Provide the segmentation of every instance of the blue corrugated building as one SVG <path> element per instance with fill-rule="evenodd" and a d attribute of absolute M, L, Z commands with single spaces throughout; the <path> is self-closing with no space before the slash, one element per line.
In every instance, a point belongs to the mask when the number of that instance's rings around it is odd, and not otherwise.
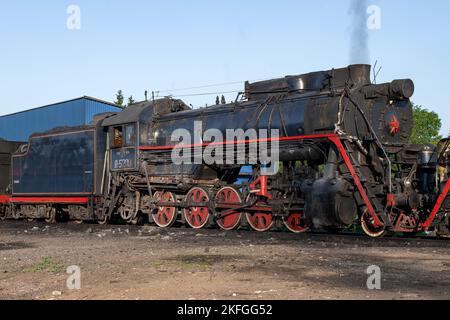
<path fill-rule="evenodd" d="M 27 141 L 31 134 L 47 131 L 56 127 L 67 126 L 77 126 L 89 124 L 93 119 L 96 114 L 108 112 L 122 112 L 121 108 L 111 103 L 94 98 L 86 96 L 80 98 L 44 106 L 37 108 L 2 116 L 0 118 L 0 138 L 10 141 Z"/>

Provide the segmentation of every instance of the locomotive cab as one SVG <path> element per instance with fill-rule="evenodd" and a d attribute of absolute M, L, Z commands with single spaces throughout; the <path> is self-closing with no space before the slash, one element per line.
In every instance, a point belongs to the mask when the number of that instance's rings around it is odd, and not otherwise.
<path fill-rule="evenodd" d="M 109 142 L 111 170 L 113 171 L 132 170 L 136 170 L 137 159 L 136 161 L 138 143 L 137 138 L 137 133 L 138 123 L 128 123 L 121 125 L 115 125 L 108 128 L 108 140 Z"/>
<path fill-rule="evenodd" d="M 160 99 L 162 100 L 140 102 L 129 106 L 122 112 L 104 120 L 102 124 L 108 135 L 108 149 L 109 153 L 110 169 L 115 172 L 139 171 L 138 159 L 139 153 L 139 147 L 148 145 L 148 138 L 152 122 L 162 115 L 183 110 L 191 109 L 179 100 L 167 99 Z"/>

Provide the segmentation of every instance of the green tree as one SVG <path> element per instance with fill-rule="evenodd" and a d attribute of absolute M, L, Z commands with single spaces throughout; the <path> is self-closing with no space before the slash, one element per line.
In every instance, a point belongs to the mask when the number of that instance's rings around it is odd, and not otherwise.
<path fill-rule="evenodd" d="M 134 100 L 132 94 L 128 99 L 128 106 L 133 104 L 137 101 Z"/>
<path fill-rule="evenodd" d="M 124 98 L 122 90 L 118 90 L 117 94 L 116 95 L 116 101 L 115 99 L 114 104 L 118 105 L 119 106 L 124 106 Z"/>
<path fill-rule="evenodd" d="M 413 110 L 414 125 L 411 139 L 411 143 L 416 144 L 436 144 L 443 138 L 439 133 L 442 126 L 442 122 L 439 116 L 436 112 L 429 110 L 419 105 L 412 104 Z"/>

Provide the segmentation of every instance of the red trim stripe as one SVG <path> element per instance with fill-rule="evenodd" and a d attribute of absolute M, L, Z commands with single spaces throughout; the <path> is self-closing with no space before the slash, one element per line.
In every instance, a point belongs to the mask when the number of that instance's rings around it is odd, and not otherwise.
<path fill-rule="evenodd" d="M 6 204 L 10 202 L 10 196 L 2 195 L 0 195 L 0 204 Z"/>
<path fill-rule="evenodd" d="M 334 134 L 316 134 L 318 135 L 295 136 L 290 137 L 272 138 L 256 139 L 248 140 L 230 141 L 216 142 L 197 144 L 184 145 L 166 146 L 140 146 L 138 150 L 145 151 L 167 150 L 178 149 L 190 148 L 201 147 L 216 146 L 227 145 L 237 145 L 255 143 L 260 143 L 278 141 L 290 141 L 312 139 L 323 139 L 338 138 L 338 135 Z"/>
<path fill-rule="evenodd" d="M 450 179 L 448 179 L 443 191 L 440 195 L 435 205 L 435 206 L 430 215 L 421 228 L 425 231 L 427 231 L 430 227 L 437 215 L 437 214 L 441 208 L 442 204 L 447 196 L 450 190 Z"/>
<path fill-rule="evenodd" d="M 349 157 L 346 152 L 344 147 L 339 137 L 335 137 L 328 139 L 335 144 L 343 158 L 346 165 L 351 174 L 356 185 L 359 191 L 370 214 L 374 220 L 375 227 L 383 226 L 383 224 L 378 217 L 370 201 L 354 168 Z"/>
<path fill-rule="evenodd" d="M 89 199 L 88 197 L 33 197 L 12 197 L 14 198 L 10 198 L 10 202 L 13 203 L 53 203 L 74 204 L 84 204 L 88 203 Z"/>
<path fill-rule="evenodd" d="M 286 137 L 277 138 L 255 139 L 251 140 L 229 141 L 187 145 L 165 146 L 143 146 L 139 147 L 139 150 L 144 151 L 169 150 L 177 148 L 181 149 L 186 148 L 204 147 L 226 145 L 236 145 L 262 142 L 283 141 L 291 141 L 313 139 L 327 139 L 335 144 L 343 158 L 347 167 L 349 170 L 369 212 L 373 218 L 375 226 L 382 226 L 383 224 L 378 217 L 372 205 L 350 160 L 340 139 L 339 135 L 335 134 L 318 134 L 314 135 L 310 135 Z"/>

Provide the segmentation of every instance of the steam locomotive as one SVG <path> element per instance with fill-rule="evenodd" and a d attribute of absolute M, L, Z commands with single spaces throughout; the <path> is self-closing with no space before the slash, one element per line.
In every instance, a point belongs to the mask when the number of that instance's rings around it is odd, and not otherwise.
<path fill-rule="evenodd" d="M 444 140 L 438 145 L 409 145 L 413 124 L 413 117 L 410 99 L 414 92 L 414 84 L 410 79 L 396 80 L 383 84 L 370 83 L 370 65 L 351 65 L 345 68 L 323 71 L 253 83 L 245 82 L 245 90 L 234 102 L 193 110 L 182 101 L 170 97 L 137 103 L 126 108 L 123 112 L 97 115 L 90 126 L 56 129 L 29 137 L 29 142 L 12 155 L 10 186 L 0 199 L 0 218 L 88 221 L 96 221 L 102 224 L 118 221 L 135 224 L 146 220 L 162 228 L 172 227 L 176 223 L 183 223 L 197 229 L 215 225 L 224 230 L 247 226 L 257 231 L 267 231 L 279 224 L 298 234 L 314 228 L 340 230 L 357 224 L 370 237 L 378 237 L 389 231 L 413 234 L 430 230 L 448 234 L 450 180 L 446 174 L 449 140 Z M 251 181 L 240 184 L 236 182 L 242 167 L 252 167 Z M 189 142 L 174 138 L 176 131 L 200 137 Z M 249 132 L 275 132 L 279 135 L 251 137 Z M 218 160 L 225 151 L 233 159 Z M 217 160 L 207 162 L 204 158 L 205 152 Z M 271 158 L 263 157 L 261 151 L 269 149 Z M 228 138 L 231 129 L 241 133 Z M 178 154 L 182 161 L 174 161 L 174 154 Z"/>

